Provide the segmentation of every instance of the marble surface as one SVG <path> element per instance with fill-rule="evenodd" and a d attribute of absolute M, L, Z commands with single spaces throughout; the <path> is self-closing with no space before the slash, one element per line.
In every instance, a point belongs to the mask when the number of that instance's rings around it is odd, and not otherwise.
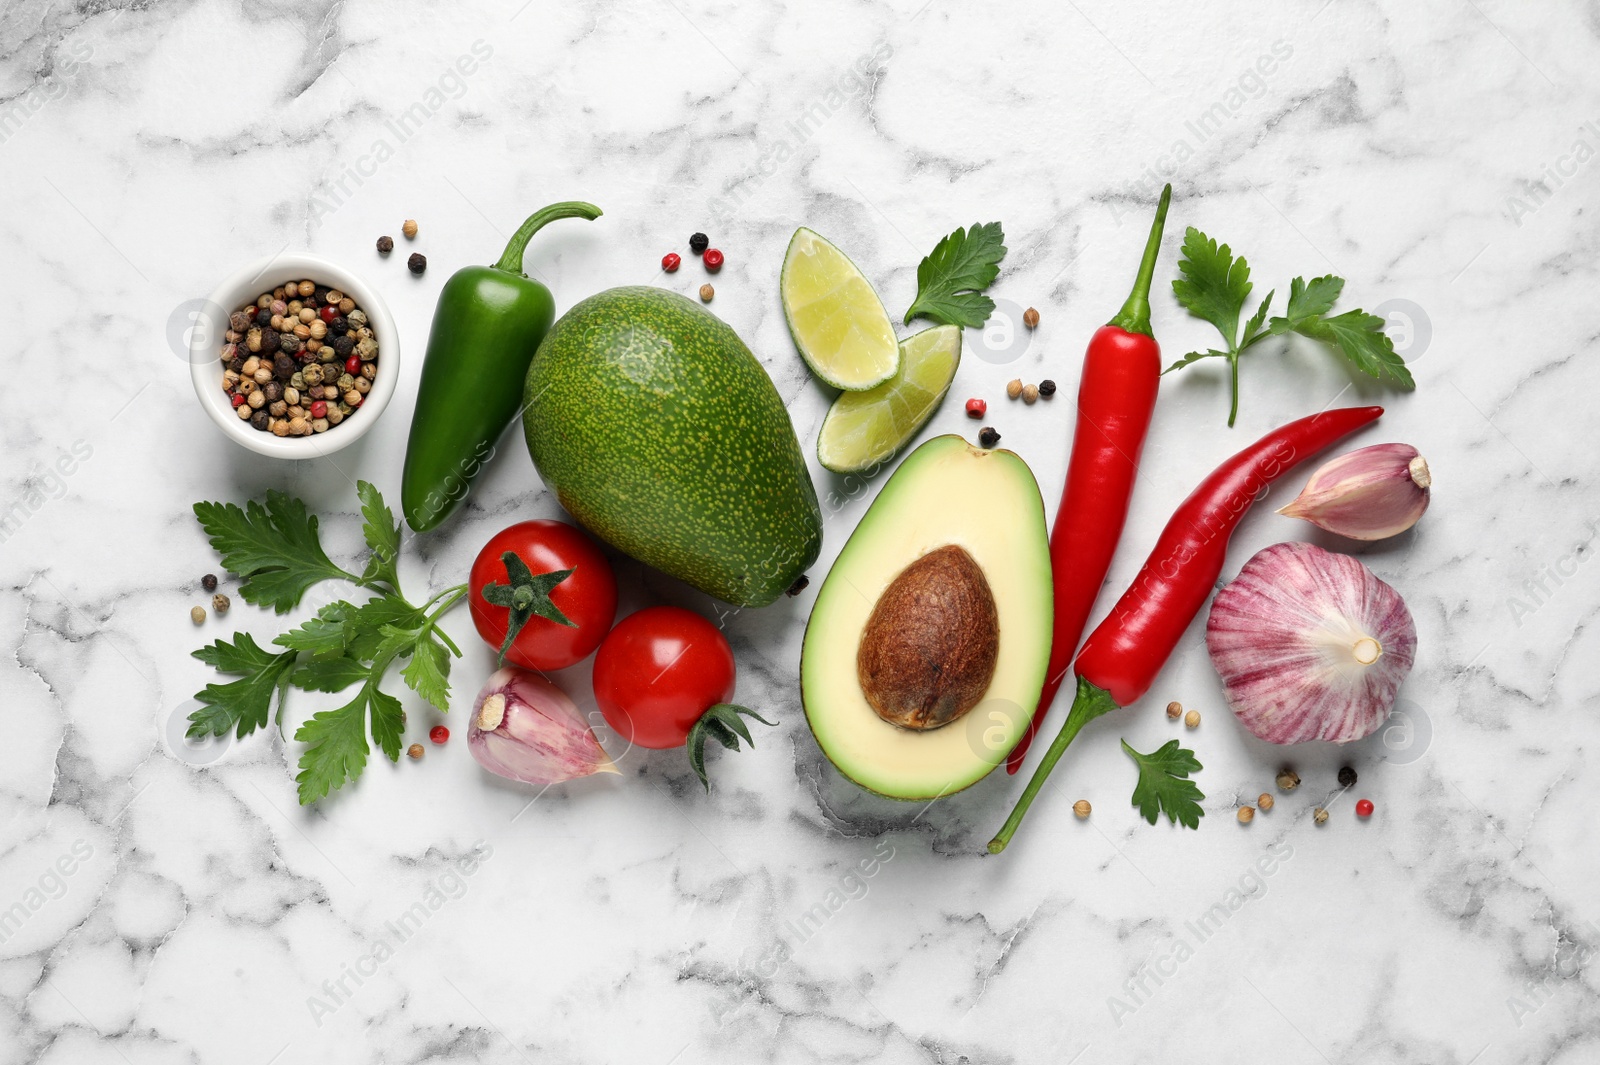
<path fill-rule="evenodd" d="M 0 1064 L 39 1062 L 1148 1062 L 1576 1063 L 1600 1060 L 1598 852 L 1592 842 L 1599 683 L 1593 538 L 1600 465 L 1586 418 L 1595 390 L 1599 8 L 1481 1 L 965 5 L 942 0 L 771 5 L 665 0 L 610 4 L 20 3 L 0 11 L 0 268 L 11 309 L 0 402 L 5 760 L 0 773 L 0 910 L 15 915 L 0 944 Z M 718 757 L 709 798 L 674 751 L 627 759 L 623 774 L 534 794 L 480 773 L 458 737 L 417 764 L 374 764 L 354 787 L 309 811 L 295 806 L 292 745 L 270 734 L 196 750 L 177 737 L 205 670 L 188 651 L 236 627 L 269 639 L 279 622 L 243 605 L 198 633 L 187 616 L 212 557 L 187 507 L 282 488 L 309 500 L 341 560 L 357 552 L 354 477 L 395 496 L 433 297 L 455 267 L 490 260 L 527 210 L 558 198 L 599 202 L 603 220 L 552 227 L 528 257 L 563 305 L 615 283 L 699 287 L 699 263 L 660 276 L 656 261 L 702 227 L 727 254 L 714 305 L 767 365 L 808 447 L 829 401 L 789 345 L 774 292 L 784 242 L 803 223 L 845 246 L 896 308 L 910 303 L 917 260 L 955 224 L 1002 219 L 1011 249 L 995 291 L 1005 314 L 1033 304 L 1044 318 L 1033 336 L 971 336 L 951 398 L 927 432 L 971 431 L 959 401 L 978 394 L 1053 501 L 1063 478 L 1072 404 L 1006 405 L 1007 379 L 1054 377 L 1071 396 L 1085 339 L 1124 298 L 1156 188 L 1176 186 L 1154 317 L 1170 355 L 1213 340 L 1166 291 L 1183 226 L 1194 223 L 1246 250 L 1264 289 L 1327 270 L 1349 278 L 1349 301 L 1387 314 L 1420 383 L 1414 395 L 1384 394 L 1314 350 L 1250 355 L 1238 429 L 1213 366 L 1166 379 L 1112 588 L 1125 585 L 1173 506 L 1216 461 L 1274 424 L 1330 403 L 1382 398 L 1390 412 L 1362 441 L 1414 441 L 1433 461 L 1438 497 L 1422 526 L 1360 553 L 1410 600 L 1422 641 L 1397 728 L 1350 751 L 1317 746 L 1287 752 L 1306 783 L 1246 829 L 1233 820 L 1284 759 L 1230 720 L 1195 626 L 1142 704 L 1086 731 L 1009 853 L 980 855 L 1021 784 L 1003 774 L 925 809 L 865 797 L 823 762 L 796 694 L 797 648 L 812 596 L 722 617 L 740 662 L 739 699 L 779 715 L 754 752 Z M 386 297 L 403 331 L 405 381 L 380 426 L 332 459 L 277 465 L 226 442 L 196 406 L 181 349 L 188 307 L 240 263 L 287 249 L 323 254 L 362 272 Z M 402 575 L 413 590 L 455 583 L 487 535 L 513 519 L 561 513 L 510 436 L 466 511 L 442 531 L 407 543 Z M 1196 833 L 1138 821 L 1119 736 L 1147 749 L 1176 734 L 1159 707 L 1173 697 L 1197 708 L 1207 816 Z M 819 579 L 881 482 L 849 483 L 814 470 L 829 513 Z M 666 600 L 713 612 L 704 597 L 619 559 L 627 607 Z M 1307 533 L 1263 506 L 1243 523 L 1225 576 L 1263 545 Z M 411 216 L 431 268 L 418 279 L 371 247 Z M 458 696 L 491 662 L 458 612 Z M 435 721 L 409 694 L 410 742 Z M 1348 758 L 1361 782 L 1339 795 L 1334 770 Z M 1332 796 L 1332 820 L 1314 828 L 1309 809 Z M 581 666 L 559 679 L 588 704 Z M 297 694 L 290 725 L 320 705 Z"/>

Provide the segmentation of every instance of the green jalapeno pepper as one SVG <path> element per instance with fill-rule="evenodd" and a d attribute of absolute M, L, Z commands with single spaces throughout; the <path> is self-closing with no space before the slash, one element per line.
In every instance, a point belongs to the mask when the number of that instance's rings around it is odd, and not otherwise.
<path fill-rule="evenodd" d="M 421 533 L 439 526 L 463 500 L 483 465 L 493 456 L 496 441 L 521 408 L 523 388 L 531 360 L 555 318 L 554 300 L 547 287 L 523 273 L 523 252 L 532 235 L 551 221 L 566 218 L 596 219 L 603 212 L 584 201 L 551 204 L 530 216 L 512 237 L 499 261 L 492 266 L 468 266 L 454 273 L 442 288 L 432 322 L 402 476 L 402 510 L 410 528 Z"/>

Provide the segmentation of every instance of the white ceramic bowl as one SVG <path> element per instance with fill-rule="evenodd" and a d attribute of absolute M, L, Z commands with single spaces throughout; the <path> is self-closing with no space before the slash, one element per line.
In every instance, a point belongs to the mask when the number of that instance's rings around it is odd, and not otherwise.
<path fill-rule="evenodd" d="M 363 437 L 386 408 L 399 382 L 400 350 L 398 332 L 390 312 L 378 293 L 358 276 L 328 260 L 313 255 L 285 253 L 248 265 L 225 279 L 193 317 L 189 355 L 193 384 L 201 406 L 225 434 L 253 452 L 278 458 L 307 459 L 331 454 Z M 230 313 L 290 280 L 308 280 L 340 290 L 365 311 L 379 347 L 376 378 L 362 405 L 343 421 L 322 433 L 301 437 L 281 437 L 255 429 L 238 417 L 222 387 L 221 351 Z"/>

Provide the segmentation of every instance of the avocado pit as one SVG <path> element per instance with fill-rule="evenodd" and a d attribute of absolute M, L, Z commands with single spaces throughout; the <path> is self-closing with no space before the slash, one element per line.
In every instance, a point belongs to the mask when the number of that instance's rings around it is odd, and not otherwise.
<path fill-rule="evenodd" d="M 880 718 L 899 727 L 918 731 L 938 728 L 962 717 L 983 698 L 994 676 L 998 656 L 999 626 L 995 598 L 983 570 L 965 549 L 951 543 L 927 553 L 900 572 L 882 593 L 864 626 L 857 656 L 858 682 L 867 701 Z"/>

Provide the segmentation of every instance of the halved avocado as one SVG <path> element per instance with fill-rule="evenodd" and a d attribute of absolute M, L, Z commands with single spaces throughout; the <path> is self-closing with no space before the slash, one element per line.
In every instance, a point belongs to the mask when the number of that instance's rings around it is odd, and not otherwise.
<path fill-rule="evenodd" d="M 1029 466 L 1011 451 L 981 449 L 952 434 L 927 441 L 908 456 L 885 485 L 841 552 L 819 592 L 806 630 L 801 665 L 802 694 L 808 722 L 823 752 L 842 773 L 864 788 L 896 799 L 927 800 L 964 789 L 981 779 L 1005 759 L 1031 718 L 1047 671 L 1053 619 L 1051 567 L 1042 498 Z"/>

